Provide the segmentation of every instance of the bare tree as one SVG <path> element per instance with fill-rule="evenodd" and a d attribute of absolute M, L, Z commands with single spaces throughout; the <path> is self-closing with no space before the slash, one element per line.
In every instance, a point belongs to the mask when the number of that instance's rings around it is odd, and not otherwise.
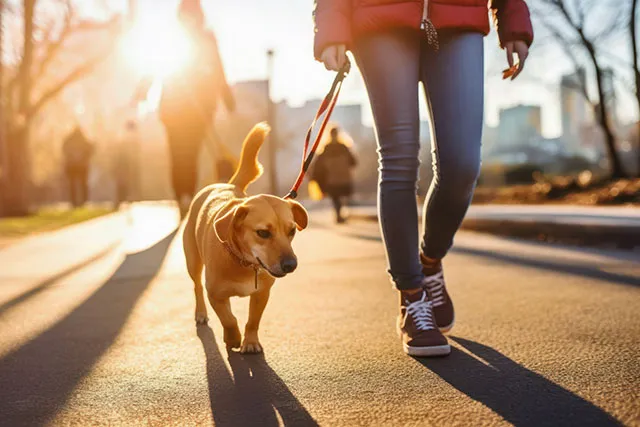
<path fill-rule="evenodd" d="M 638 0 L 632 0 L 630 9 L 628 26 L 631 44 L 632 60 L 632 71 L 634 76 L 635 86 L 635 95 L 638 107 L 638 112 L 640 116 L 640 72 L 638 55 L 637 20 Z M 640 177 L 640 117 L 638 117 L 636 134 L 637 134 L 635 143 L 637 148 L 638 156 L 638 174 Z"/>
<path fill-rule="evenodd" d="M 115 44 L 115 36 L 104 50 L 88 57 L 82 56 L 81 61 L 70 61 L 65 55 L 73 38 L 82 33 L 93 33 L 101 31 L 110 31 L 115 35 L 120 26 L 120 19 L 116 15 L 105 21 L 86 20 L 79 16 L 75 3 L 70 0 L 22 0 L 22 14 L 23 23 L 22 46 L 13 75 L 9 77 L 3 88 L 3 98 L 5 109 L 7 171 L 2 192 L 4 199 L 4 215 L 26 215 L 29 209 L 29 140 L 30 130 L 33 120 L 45 105 L 57 96 L 69 85 L 88 75 L 103 59 Z M 66 70 L 61 77 L 53 69 L 54 63 L 63 63 Z M 63 15 L 62 23 L 57 17 Z"/>
<path fill-rule="evenodd" d="M 4 24 L 5 4 L 4 0 L 0 0 L 0 189 L 2 189 L 4 179 L 6 159 L 5 150 L 5 136 L 4 132 L 5 128 L 4 123 L 5 116 L 4 115 L 4 92 L 2 87 L 4 80 L 4 64 L 2 59 L 4 56 Z M 0 199 L 0 214 L 2 213 L 3 207 L 2 201 Z"/>
<path fill-rule="evenodd" d="M 595 77 L 595 96 L 590 96 L 589 83 L 586 79 L 578 79 L 575 83 L 576 87 L 585 97 L 592 109 L 597 122 L 602 129 L 607 150 L 611 165 L 611 178 L 620 178 L 626 175 L 616 148 L 616 138 L 610 118 L 613 112 L 609 103 L 614 95 L 607 87 L 608 71 L 604 68 L 601 54 L 606 51 L 608 43 L 623 27 L 622 15 L 614 13 L 602 14 L 606 1 L 598 0 L 538 0 L 531 2 L 532 11 L 552 37 L 550 39 L 562 49 L 576 69 L 585 68 L 591 69 Z"/>

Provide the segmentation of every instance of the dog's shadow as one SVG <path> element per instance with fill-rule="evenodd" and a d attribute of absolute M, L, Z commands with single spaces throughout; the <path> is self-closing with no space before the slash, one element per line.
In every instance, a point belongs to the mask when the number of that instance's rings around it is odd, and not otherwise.
<path fill-rule="evenodd" d="M 216 426 L 249 426 L 253 425 L 266 426 L 290 425 L 301 426 L 317 426 L 318 424 L 292 393 L 282 379 L 270 367 L 262 354 L 253 354 L 245 355 L 231 350 L 227 352 L 231 373 L 227 368 L 221 352 L 216 343 L 213 332 L 209 326 L 198 326 L 198 336 L 202 343 L 206 359 L 209 394 L 213 420 Z"/>

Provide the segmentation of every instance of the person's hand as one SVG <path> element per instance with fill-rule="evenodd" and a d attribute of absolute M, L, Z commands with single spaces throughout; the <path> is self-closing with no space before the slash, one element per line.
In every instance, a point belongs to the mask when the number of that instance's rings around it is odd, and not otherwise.
<path fill-rule="evenodd" d="M 337 45 L 332 45 L 325 48 L 321 55 L 320 59 L 324 64 L 326 69 L 332 71 L 339 71 L 343 67 L 347 60 L 346 51 L 346 45 L 342 44 Z"/>
<path fill-rule="evenodd" d="M 505 43 L 505 49 L 507 56 L 507 61 L 510 68 L 503 70 L 503 79 L 511 78 L 512 81 L 520 74 L 524 67 L 526 59 L 528 55 L 529 49 L 528 45 L 522 41 L 514 41 Z M 518 61 L 514 63 L 514 54 L 518 56 Z"/>

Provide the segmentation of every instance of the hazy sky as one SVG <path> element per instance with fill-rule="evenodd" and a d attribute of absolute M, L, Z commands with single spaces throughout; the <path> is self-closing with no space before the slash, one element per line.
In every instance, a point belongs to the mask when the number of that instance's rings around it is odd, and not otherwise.
<path fill-rule="evenodd" d="M 228 78 L 232 82 L 241 80 L 265 78 L 267 71 L 266 50 L 275 49 L 274 80 L 272 95 L 275 100 L 287 99 L 291 105 L 299 105 L 308 99 L 323 97 L 333 78 L 333 74 L 326 71 L 322 65 L 314 60 L 312 52 L 313 39 L 312 0 L 203 0 L 209 26 L 216 32 Z M 528 70 L 515 82 L 505 82 L 499 78 L 506 61 L 502 53 L 498 51 L 496 39 L 493 35 L 485 39 L 486 50 L 485 69 L 487 74 L 486 93 L 486 120 L 491 124 L 496 124 L 498 108 L 521 103 L 539 104 L 543 106 L 543 132 L 549 136 L 557 135 L 560 131 L 557 82 L 561 73 L 570 70 L 566 61 L 555 59 L 551 62 L 538 60 L 528 60 Z M 365 90 L 360 74 L 355 69 L 346 81 L 341 100 L 345 103 L 362 103 L 366 112 L 363 118 L 366 124 L 372 123 Z M 138 0 L 141 14 L 172 14 L 178 0 Z"/>

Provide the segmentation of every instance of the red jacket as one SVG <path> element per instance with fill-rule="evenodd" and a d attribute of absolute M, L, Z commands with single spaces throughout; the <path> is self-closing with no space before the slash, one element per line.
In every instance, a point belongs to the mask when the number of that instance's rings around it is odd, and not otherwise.
<path fill-rule="evenodd" d="M 527 6 L 524 0 L 317 0 L 314 13 L 315 29 L 314 55 L 318 60 L 325 47 L 335 44 L 345 44 L 350 47 L 353 39 L 367 33 L 381 31 L 391 28 L 406 27 L 420 29 L 424 7 L 426 2 L 428 17 L 437 29 L 456 29 L 480 32 L 486 35 L 489 31 L 489 9 L 493 17 L 499 34 L 501 46 L 506 42 L 519 40 L 531 44 L 533 40 L 533 31 Z"/>

